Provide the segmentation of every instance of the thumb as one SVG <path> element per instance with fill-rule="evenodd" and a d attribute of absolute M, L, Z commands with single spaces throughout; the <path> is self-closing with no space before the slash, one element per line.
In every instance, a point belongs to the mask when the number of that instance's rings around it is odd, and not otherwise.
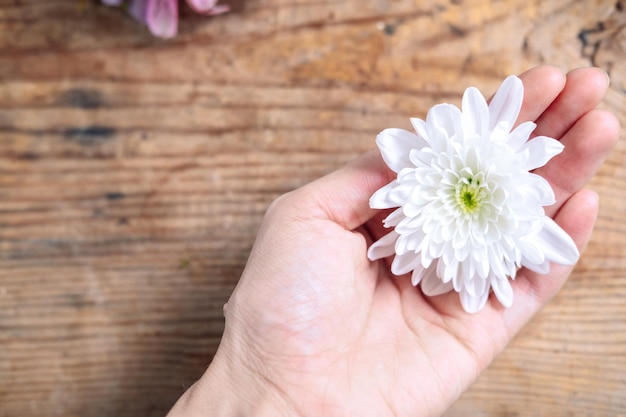
<path fill-rule="evenodd" d="M 297 205 L 299 210 L 305 210 L 306 215 L 330 220 L 347 230 L 353 230 L 373 217 L 377 211 L 369 207 L 369 199 L 374 192 L 391 181 L 395 174 L 388 169 L 377 149 L 372 149 L 339 169 L 294 191 L 292 196 Z"/>

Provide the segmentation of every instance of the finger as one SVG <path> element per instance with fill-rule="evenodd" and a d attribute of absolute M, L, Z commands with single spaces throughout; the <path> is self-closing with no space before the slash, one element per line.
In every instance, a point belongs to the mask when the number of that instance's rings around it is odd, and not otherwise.
<path fill-rule="evenodd" d="M 560 94 L 542 115 L 536 121 L 537 127 L 533 135 L 543 135 L 558 139 L 568 131 L 576 122 L 583 115 L 596 107 L 603 97 L 609 84 L 609 79 L 605 72 L 597 68 L 580 68 L 567 73 L 565 86 Z"/>
<path fill-rule="evenodd" d="M 545 166 L 534 171 L 549 181 L 555 193 L 556 203 L 550 207 L 546 207 L 546 214 L 552 217 L 566 200 L 575 192 L 584 186 L 600 167 L 617 142 L 620 132 L 619 120 L 612 114 L 602 110 L 593 110 L 582 116 L 566 134 L 562 137 L 561 141 L 565 147 L 562 153 L 554 158 Z"/>
<path fill-rule="evenodd" d="M 353 230 L 374 216 L 379 211 L 369 208 L 369 199 L 374 192 L 394 179 L 395 174 L 387 168 L 378 150 L 372 149 L 336 171 L 309 184 L 293 192 L 294 201 L 298 203 L 298 209 L 307 211 L 307 215 L 330 220 L 334 222 L 347 230 Z"/>
<path fill-rule="evenodd" d="M 519 76 L 522 81 L 524 86 L 524 97 L 517 124 L 527 121 L 533 121 L 543 114 L 543 113 L 558 96 L 565 86 L 565 75 L 559 68 L 548 66 L 541 66 L 530 69 Z"/>

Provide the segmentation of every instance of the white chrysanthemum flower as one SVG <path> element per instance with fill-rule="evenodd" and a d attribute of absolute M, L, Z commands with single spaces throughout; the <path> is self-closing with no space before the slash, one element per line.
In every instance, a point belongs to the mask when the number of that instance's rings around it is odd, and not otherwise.
<path fill-rule="evenodd" d="M 386 129 L 378 135 L 377 142 L 385 162 L 398 178 L 375 193 L 370 200 L 370 207 L 380 209 L 398 208 L 384 220 L 384 226 L 395 229 L 370 246 L 368 253 L 370 259 L 375 260 L 395 254 L 391 267 L 395 276 L 412 272 L 412 285 L 420 284 L 424 295 L 433 296 L 454 290 L 459 293 L 462 306 L 468 312 L 476 312 L 483 308 L 492 289 L 500 302 L 508 308 L 513 302 L 513 291 L 508 278 L 514 279 L 519 267 L 546 274 L 551 262 L 570 265 L 577 261 L 579 254 L 574 241 L 544 211 L 543 207 L 555 203 L 554 193 L 548 182 L 531 171 L 546 164 L 551 158 L 562 151 L 563 145 L 555 139 L 539 136 L 529 140 L 529 136 L 536 126 L 533 122 L 525 122 L 512 129 L 520 111 L 523 97 L 523 85 L 519 78 L 511 75 L 503 82 L 489 105 L 477 89 L 469 87 L 464 93 L 461 110 L 451 104 L 439 104 L 429 111 L 426 120 L 410 119 L 418 135 L 401 129 Z"/>

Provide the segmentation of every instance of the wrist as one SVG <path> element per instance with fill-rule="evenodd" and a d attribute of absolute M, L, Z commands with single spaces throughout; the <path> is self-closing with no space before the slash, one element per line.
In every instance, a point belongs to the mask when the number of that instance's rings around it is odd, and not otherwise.
<path fill-rule="evenodd" d="M 209 367 L 203 376 L 182 396 L 167 417 L 203 417 L 208 415 L 218 417 L 269 417 L 298 416 L 297 412 L 275 386 L 269 381 L 250 369 L 237 359 L 231 350 L 226 348 L 223 342 Z"/>

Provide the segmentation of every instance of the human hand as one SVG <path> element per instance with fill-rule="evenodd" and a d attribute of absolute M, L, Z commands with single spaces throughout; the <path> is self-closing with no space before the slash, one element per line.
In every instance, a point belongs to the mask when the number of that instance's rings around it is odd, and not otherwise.
<path fill-rule="evenodd" d="M 485 308 L 474 316 L 464 312 L 454 292 L 431 298 L 424 297 L 419 289 L 412 286 L 409 278 L 391 276 L 388 260 L 372 262 L 367 259 L 367 247 L 387 232 L 380 222 L 388 214 L 369 209 L 368 201 L 373 192 L 394 178 L 377 151 L 371 151 L 334 173 L 279 198 L 268 210 L 243 275 L 225 309 L 226 325 L 220 348 L 206 374 L 177 403 L 170 415 L 255 416 L 424 416 L 441 414 L 469 386 L 520 329 L 562 286 L 573 268 L 553 264 L 547 277 L 522 269 L 513 283 L 515 302 L 508 310 L 491 298 Z M 588 240 L 596 217 L 598 201 L 595 192 L 582 189 L 614 145 L 619 135 L 619 124 L 613 114 L 595 109 L 609 84 L 604 73 L 595 69 L 578 69 L 564 76 L 558 69 L 540 66 L 521 75 L 526 91 L 519 121 L 534 120 L 538 124 L 534 134 L 555 137 L 563 142 L 566 150 L 536 171 L 552 184 L 558 202 L 545 210 L 573 238 L 581 252 Z"/>

